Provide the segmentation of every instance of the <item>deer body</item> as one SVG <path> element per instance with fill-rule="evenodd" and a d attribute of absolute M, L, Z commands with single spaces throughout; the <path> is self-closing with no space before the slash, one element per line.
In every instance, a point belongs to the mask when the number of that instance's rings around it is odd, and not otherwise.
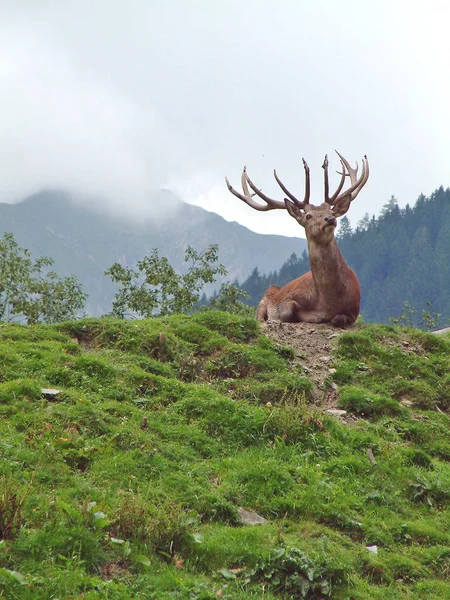
<path fill-rule="evenodd" d="M 360 286 L 354 271 L 348 266 L 338 247 L 334 234 L 337 223 L 336 218 L 346 213 L 351 203 L 368 179 L 369 171 L 367 157 L 363 159 L 362 176 L 357 180 L 357 166 L 354 170 L 339 153 L 342 167 L 341 182 L 332 198 L 328 198 L 328 160 L 326 156 L 323 166 L 325 173 L 325 202 L 318 207 L 309 203 L 309 168 L 304 160 L 306 179 L 305 198 L 303 202 L 298 201 L 285 187 L 274 172 L 277 181 L 282 189 L 290 197 L 282 202 L 269 198 L 256 187 L 249 178 L 244 167 L 242 177 L 243 194 L 235 191 L 227 181 L 228 188 L 235 195 L 257 210 L 286 209 L 305 229 L 307 239 L 311 271 L 281 287 L 273 285 L 266 292 L 257 309 L 257 318 L 261 320 L 277 320 L 288 322 L 330 323 L 337 326 L 345 326 L 354 323 L 359 315 L 360 303 Z M 347 176 L 351 178 L 351 187 L 339 195 Z M 252 199 L 256 194 L 267 204 L 263 205 Z M 248 185 L 255 193 L 250 193 Z"/>
<path fill-rule="evenodd" d="M 323 253 L 320 248 L 312 250 L 309 243 L 309 250 L 310 262 L 312 270 L 282 287 L 273 285 L 266 292 L 257 309 L 257 319 L 262 320 L 279 320 L 285 322 L 331 323 L 337 326 L 343 326 L 351 324 L 356 320 L 359 314 L 360 302 L 360 285 L 354 272 L 346 263 L 334 239 L 333 257 L 327 256 L 323 262 Z"/>

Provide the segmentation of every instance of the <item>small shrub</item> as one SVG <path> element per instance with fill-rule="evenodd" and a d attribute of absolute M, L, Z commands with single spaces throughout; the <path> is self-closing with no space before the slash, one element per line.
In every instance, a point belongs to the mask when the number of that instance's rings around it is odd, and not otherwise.
<path fill-rule="evenodd" d="M 377 352 L 377 348 L 370 336 L 370 330 L 363 332 L 346 332 L 338 337 L 338 357 L 360 361 L 359 360 L 364 356 L 369 356 L 372 354 Z"/>
<path fill-rule="evenodd" d="M 312 399 L 313 389 L 313 384 L 308 378 L 296 376 L 290 373 L 274 373 L 260 378 L 264 381 L 248 378 L 241 380 L 228 380 L 224 381 L 223 389 L 232 393 L 234 398 L 245 399 L 250 401 L 254 400 L 261 404 L 268 404 L 283 406 L 288 405 L 295 406 L 304 405 Z"/>
<path fill-rule="evenodd" d="M 331 597 L 334 584 L 339 583 L 344 578 L 346 569 L 335 561 L 320 555 L 308 556 L 297 548 L 282 547 L 275 551 L 268 561 L 260 561 L 250 573 L 249 579 L 268 584 L 274 592 L 286 595 L 290 598 L 319 598 L 325 596 Z"/>
<path fill-rule="evenodd" d="M 248 360 L 247 354 L 242 347 L 229 347 L 218 354 L 212 356 L 209 361 L 206 362 L 205 367 L 206 372 L 211 376 L 217 378 L 240 378 L 248 376 L 253 369 L 253 365 Z"/>
<path fill-rule="evenodd" d="M 450 374 L 448 373 L 441 377 L 439 382 L 438 389 L 438 404 L 442 411 L 448 411 L 450 408 Z"/>
<path fill-rule="evenodd" d="M 429 469 L 433 468 L 432 460 L 427 453 L 420 449 L 412 448 L 408 448 L 406 451 L 406 464 L 420 466 L 418 467 L 423 467 Z"/>
<path fill-rule="evenodd" d="M 444 529 L 438 529 L 434 523 L 430 520 L 422 519 L 412 521 L 402 524 L 402 532 L 406 540 L 410 540 L 417 544 L 423 544 L 427 546 L 438 545 L 448 546 L 446 556 L 450 559 L 450 533 Z"/>
<path fill-rule="evenodd" d="M 23 532 L 15 542 L 15 548 L 19 555 L 26 556 L 32 556 L 36 561 L 43 562 L 53 558 L 63 562 L 72 561 L 83 561 L 85 570 L 92 571 L 98 568 L 105 559 L 105 552 L 101 541 L 105 534 L 101 530 L 95 531 L 90 528 L 78 523 L 74 524 L 60 519 L 41 529 L 29 530 Z"/>
<path fill-rule="evenodd" d="M 191 318 L 194 322 L 202 324 L 210 330 L 219 333 L 231 341 L 238 343 L 248 343 L 258 338 L 258 325 L 256 319 L 252 317 L 242 317 L 228 313 L 217 311 L 207 311 L 203 312 L 195 313 Z"/>
<path fill-rule="evenodd" d="M 358 368 L 360 364 L 358 360 L 350 360 L 338 363 L 336 366 L 336 370 L 333 376 L 333 381 L 339 385 L 346 385 L 351 384 L 355 382 L 355 380 L 362 371 L 358 372 Z M 365 367 L 364 371 L 368 369 Z"/>
<path fill-rule="evenodd" d="M 172 407 L 174 412 L 179 415 L 183 415 L 189 422 L 196 422 L 197 426 L 207 435 L 216 440 L 239 447 L 250 445 L 258 442 L 263 427 L 265 414 L 262 408 L 254 407 L 243 407 L 229 398 L 224 397 L 211 390 L 198 390 L 197 394 L 193 393 L 181 399 Z"/>
<path fill-rule="evenodd" d="M 42 394 L 41 387 L 37 381 L 24 378 L 25 379 L 13 380 L 0 384 L 0 403 L 8 403 L 22 401 L 36 401 L 42 399 Z"/>
<path fill-rule="evenodd" d="M 185 317 L 171 318 L 171 331 L 181 339 L 195 346 L 196 354 L 201 354 L 210 353 L 221 348 L 227 344 L 227 339 L 221 335 L 211 331 L 209 328 L 184 316 Z"/>
<path fill-rule="evenodd" d="M 220 522 L 232 525 L 238 525 L 237 511 L 236 506 L 222 497 L 218 493 L 210 492 L 201 495 L 198 499 L 197 507 L 196 508 L 200 515 L 202 522 Z"/>
<path fill-rule="evenodd" d="M 424 352 L 441 353 L 448 353 L 450 345 L 450 340 L 446 337 L 439 335 L 431 334 L 433 333 L 422 332 L 418 330 L 414 330 L 411 334 L 411 340 L 416 343 L 418 343 Z"/>
<path fill-rule="evenodd" d="M 266 437 L 270 443 L 280 441 L 288 445 L 301 443 L 304 448 L 313 448 L 318 452 L 322 444 L 327 445 L 329 441 L 319 434 L 324 431 L 323 416 L 322 411 L 308 406 L 303 403 L 296 405 L 289 404 L 282 407 L 270 408 L 264 426 L 264 432 Z"/>
<path fill-rule="evenodd" d="M 13 480 L 7 477 L 0 477 L 0 539 L 10 539 L 17 535 L 22 525 L 22 508 L 26 495 Z"/>
<path fill-rule="evenodd" d="M 85 472 L 91 461 L 93 456 L 98 449 L 86 443 L 82 436 L 66 435 L 66 437 L 57 438 L 54 442 L 54 447 L 61 455 L 65 463 L 73 469 L 77 469 L 82 472 Z"/>
<path fill-rule="evenodd" d="M 366 388 L 353 386 L 342 387 L 340 393 L 339 406 L 343 408 L 351 410 L 363 416 L 372 416 L 386 414 L 397 415 L 402 413 L 402 408 L 399 403 L 391 398 L 378 394 Z"/>
<path fill-rule="evenodd" d="M 111 530 L 114 536 L 128 540 L 137 540 L 148 544 L 156 550 L 171 554 L 183 550 L 187 542 L 188 533 L 193 523 L 192 517 L 183 510 L 182 506 L 168 499 L 164 501 L 150 501 L 137 493 L 124 495 L 114 516 Z"/>
<path fill-rule="evenodd" d="M 427 504 L 431 507 L 445 505 L 450 499 L 450 489 L 440 478 L 438 474 L 432 474 L 427 476 L 424 474 L 416 477 L 414 481 L 409 484 L 409 494 L 412 500 L 416 502 L 423 502 Z"/>
<path fill-rule="evenodd" d="M 388 554 L 386 558 L 387 567 L 392 574 L 393 579 L 397 580 L 401 579 L 406 582 L 412 582 L 427 575 L 427 569 L 422 566 L 419 562 L 410 557 L 398 554 Z"/>
<path fill-rule="evenodd" d="M 275 352 L 281 357 L 286 360 L 294 360 L 295 356 L 295 353 L 294 349 L 288 346 L 282 345 L 277 345 L 275 348 Z"/>
<path fill-rule="evenodd" d="M 108 361 L 99 358 L 85 354 L 76 358 L 74 366 L 76 369 L 95 379 L 99 379 L 103 382 L 109 382 L 115 380 L 116 370 Z"/>

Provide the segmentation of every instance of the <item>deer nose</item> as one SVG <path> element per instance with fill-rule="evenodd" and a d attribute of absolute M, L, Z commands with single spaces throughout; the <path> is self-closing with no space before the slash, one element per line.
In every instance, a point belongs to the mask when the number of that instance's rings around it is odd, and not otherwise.
<path fill-rule="evenodd" d="M 336 226 L 337 225 L 337 221 L 335 217 L 328 217 L 328 216 L 324 218 L 325 220 L 328 224 Z"/>

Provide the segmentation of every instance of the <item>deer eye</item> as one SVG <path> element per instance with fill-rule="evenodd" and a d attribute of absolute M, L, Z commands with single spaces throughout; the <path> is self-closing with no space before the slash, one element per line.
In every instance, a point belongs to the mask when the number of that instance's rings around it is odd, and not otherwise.
<path fill-rule="evenodd" d="M 312 218 L 312 215 L 310 214 L 306 214 L 306 220 L 308 220 Z"/>

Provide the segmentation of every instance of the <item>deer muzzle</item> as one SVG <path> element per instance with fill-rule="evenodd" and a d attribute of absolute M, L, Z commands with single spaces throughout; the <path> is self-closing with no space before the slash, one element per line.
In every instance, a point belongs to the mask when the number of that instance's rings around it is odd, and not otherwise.
<path fill-rule="evenodd" d="M 335 227 L 337 226 L 337 219 L 334 217 L 330 217 L 326 216 L 328 217 L 324 217 L 324 220 L 328 223 L 326 224 Z"/>

